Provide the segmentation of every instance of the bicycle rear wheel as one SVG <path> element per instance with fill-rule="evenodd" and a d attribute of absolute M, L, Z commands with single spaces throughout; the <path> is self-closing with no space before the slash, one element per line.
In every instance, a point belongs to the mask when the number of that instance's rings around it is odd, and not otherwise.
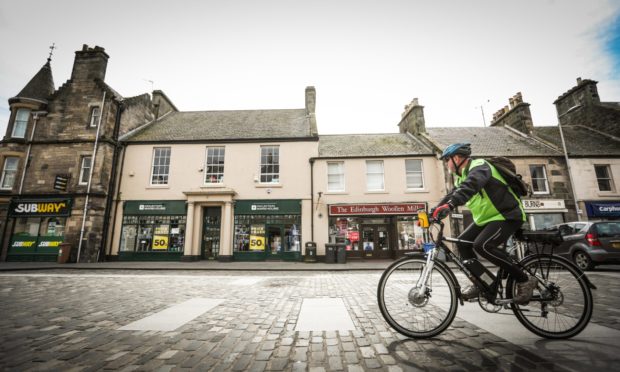
<path fill-rule="evenodd" d="M 592 294 L 582 272 L 571 263 L 560 257 L 543 254 L 536 254 L 525 258 L 521 263 L 527 270 L 543 280 L 545 286 L 539 283 L 529 304 L 525 305 L 512 304 L 512 309 L 518 320 L 530 331 L 542 337 L 554 339 L 570 338 L 580 333 L 588 325 L 593 309 L 593 301 Z M 513 298 L 516 284 L 513 279 L 509 278 L 506 287 L 507 298 Z"/>
<path fill-rule="evenodd" d="M 435 263 L 426 283 L 427 289 L 420 297 L 418 290 L 422 284 L 421 280 L 426 261 L 421 259 L 406 257 L 395 262 L 386 269 L 379 282 L 377 294 L 379 307 L 384 318 L 390 326 L 403 335 L 413 338 L 423 338 L 432 337 L 441 333 L 449 326 L 455 317 L 458 305 L 455 287 L 450 275 L 443 267 Z"/>

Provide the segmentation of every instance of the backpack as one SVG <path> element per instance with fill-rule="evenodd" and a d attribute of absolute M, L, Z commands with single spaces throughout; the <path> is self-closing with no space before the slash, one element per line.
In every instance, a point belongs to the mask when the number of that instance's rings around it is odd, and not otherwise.
<path fill-rule="evenodd" d="M 530 185 L 525 182 L 520 174 L 516 173 L 516 166 L 511 160 L 505 157 L 497 156 L 499 157 L 483 158 L 492 165 L 493 165 L 506 182 L 512 191 L 520 198 L 531 194 L 531 190 Z"/>

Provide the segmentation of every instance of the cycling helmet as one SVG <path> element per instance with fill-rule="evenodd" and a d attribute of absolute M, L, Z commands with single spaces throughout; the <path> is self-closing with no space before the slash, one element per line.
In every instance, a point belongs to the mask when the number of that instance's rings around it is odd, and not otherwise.
<path fill-rule="evenodd" d="M 440 158 L 441 160 L 457 155 L 461 155 L 467 157 L 471 156 L 471 147 L 470 143 L 455 143 L 446 147 L 443 152 Z"/>

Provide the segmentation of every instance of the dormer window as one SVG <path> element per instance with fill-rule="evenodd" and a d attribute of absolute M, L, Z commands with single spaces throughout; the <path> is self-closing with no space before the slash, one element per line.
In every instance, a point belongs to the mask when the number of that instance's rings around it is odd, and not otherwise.
<path fill-rule="evenodd" d="M 94 105 L 91 109 L 90 114 L 89 126 L 92 127 L 97 127 L 100 119 L 101 112 L 99 107 Z"/>
<path fill-rule="evenodd" d="M 30 109 L 18 109 L 15 116 L 12 134 L 12 138 L 25 138 L 26 130 L 30 113 Z"/>

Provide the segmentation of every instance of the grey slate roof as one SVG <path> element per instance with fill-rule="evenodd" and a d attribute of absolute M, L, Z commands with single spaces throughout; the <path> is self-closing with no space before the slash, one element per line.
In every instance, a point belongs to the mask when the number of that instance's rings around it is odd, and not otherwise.
<path fill-rule="evenodd" d="M 51 68 L 49 60 L 47 62 L 17 95 L 11 99 L 27 98 L 36 99 L 42 101 L 47 101 L 47 98 L 55 91 Z"/>
<path fill-rule="evenodd" d="M 562 126 L 567 150 L 569 156 L 581 156 L 585 157 L 600 156 L 620 156 L 620 141 L 614 139 L 591 130 L 586 127 L 577 125 Z M 534 132 L 535 135 L 547 141 L 552 143 L 560 149 L 562 148 L 558 126 L 552 126 L 550 127 L 535 127 Z"/>
<path fill-rule="evenodd" d="M 336 135 L 323 135 L 319 136 L 319 157 L 360 157 L 383 156 L 434 155 L 432 149 L 410 135 L 406 134 L 397 133 L 395 134 L 358 134 Z"/>
<path fill-rule="evenodd" d="M 531 138 L 524 137 L 507 128 L 501 127 L 488 127 L 484 128 L 476 127 L 453 127 L 431 128 L 426 127 L 427 132 L 430 138 L 442 149 L 450 144 L 460 142 L 468 142 L 472 144 L 472 156 L 492 156 L 523 157 L 534 156 L 538 157 L 545 156 L 561 156 L 562 153 Z"/>
<path fill-rule="evenodd" d="M 193 112 L 172 112 L 126 136 L 123 140 L 129 142 L 169 141 L 230 140 L 280 139 L 317 137 L 311 134 L 310 120 L 306 116 L 306 109 L 282 109 L 280 110 L 199 111 Z"/>

